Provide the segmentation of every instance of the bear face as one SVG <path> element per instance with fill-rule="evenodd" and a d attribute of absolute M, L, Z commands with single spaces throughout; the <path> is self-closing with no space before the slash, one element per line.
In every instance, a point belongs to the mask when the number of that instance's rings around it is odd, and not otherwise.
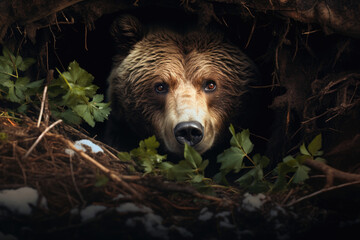
<path fill-rule="evenodd" d="M 123 119 L 141 139 L 155 134 L 163 143 L 168 151 L 179 155 L 183 153 L 185 142 L 195 148 L 199 153 L 203 153 L 210 149 L 223 135 L 230 122 L 236 121 L 241 126 L 249 114 L 247 110 L 247 104 L 252 101 L 249 85 L 256 82 L 258 78 L 256 68 L 250 59 L 235 46 L 228 42 L 224 37 L 224 33 L 211 29 L 176 31 L 167 27 L 153 26 L 148 27 L 144 26 L 135 18 L 131 16 L 124 16 L 116 21 L 112 28 L 112 33 L 121 53 L 114 57 L 114 65 L 108 80 L 109 84 L 108 94 L 112 104 L 112 110 L 107 131 L 107 138 L 112 145 L 118 147 L 114 135 L 122 133 L 117 131 L 118 125 Z"/>

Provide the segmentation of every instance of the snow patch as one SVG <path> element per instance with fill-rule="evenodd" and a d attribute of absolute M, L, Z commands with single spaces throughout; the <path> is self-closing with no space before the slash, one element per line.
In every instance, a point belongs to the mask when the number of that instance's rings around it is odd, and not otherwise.
<path fill-rule="evenodd" d="M 95 217 L 98 213 L 103 211 L 107 209 L 106 208 L 105 206 L 97 205 L 91 205 L 83 209 L 82 209 L 80 213 L 81 219 L 82 222 L 86 221 Z"/>
<path fill-rule="evenodd" d="M 86 148 L 83 146 L 87 146 L 90 147 L 92 153 L 95 153 L 104 152 L 102 148 L 99 146 L 95 144 L 91 141 L 87 139 L 80 139 L 82 140 L 75 141 L 75 142 L 74 146 L 79 150 L 86 152 Z M 72 156 L 76 153 L 71 149 L 65 149 L 65 153 L 71 156 Z"/>
<path fill-rule="evenodd" d="M 198 218 L 201 221 L 206 221 L 210 220 L 213 216 L 214 214 L 212 212 L 208 211 L 208 208 L 206 207 L 202 209 L 201 208 L 200 214 Z"/>
<path fill-rule="evenodd" d="M 261 194 L 252 195 L 248 192 L 244 194 L 244 198 L 242 202 L 242 207 L 246 210 L 252 212 L 250 211 L 255 211 L 261 208 L 261 207 L 264 203 L 266 199 L 266 197 L 264 194 L 260 193 Z"/>
<path fill-rule="evenodd" d="M 151 213 L 153 212 L 152 209 L 149 208 L 145 206 L 138 206 L 133 203 L 129 203 L 124 203 L 120 205 L 116 208 L 116 211 L 119 213 L 138 212 L 147 213 Z"/>
<path fill-rule="evenodd" d="M 215 215 L 217 216 L 215 216 L 218 220 L 219 218 L 219 226 L 222 228 L 235 228 L 235 225 L 230 223 L 229 216 L 231 216 L 231 213 L 228 211 L 223 211 L 225 212 L 221 212 Z"/>
<path fill-rule="evenodd" d="M 147 233 L 151 236 L 157 238 L 168 239 L 168 229 L 164 226 L 162 225 L 162 221 L 163 221 L 162 217 L 152 213 L 148 213 L 141 217 L 135 217 L 131 218 L 126 221 L 126 226 L 132 227 L 136 227 L 137 224 L 140 223 L 144 226 Z"/>
<path fill-rule="evenodd" d="M 38 191 L 34 189 L 29 187 L 24 187 L 14 190 L 2 190 L 0 193 L 0 206 L 3 206 L 11 211 L 11 212 L 20 214 L 24 215 L 28 215 L 31 214 L 32 209 L 30 205 L 36 206 L 38 201 L 39 196 Z M 42 198 L 40 204 L 41 207 L 47 208 L 47 202 L 45 198 Z"/>

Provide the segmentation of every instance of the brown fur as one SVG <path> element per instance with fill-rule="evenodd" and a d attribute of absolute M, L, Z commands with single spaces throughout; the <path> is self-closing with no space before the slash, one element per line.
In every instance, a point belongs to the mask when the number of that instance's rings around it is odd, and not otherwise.
<path fill-rule="evenodd" d="M 144 26 L 139 26 L 139 22 L 130 16 L 125 16 L 116 22 L 112 32 L 122 52 L 127 49 L 126 54 L 115 57 L 113 69 L 109 78 L 109 95 L 112 102 L 111 125 L 107 131 L 114 134 L 117 122 L 123 119 L 142 137 L 154 134 L 165 143 L 166 148 L 171 152 L 182 154 L 183 147 L 175 139 L 173 132 L 175 125 L 181 121 L 199 121 L 204 127 L 204 138 L 195 148 L 200 152 L 204 152 L 211 148 L 218 139 L 229 122 L 238 120 L 241 114 L 246 115 L 246 106 L 251 101 L 249 91 L 249 83 L 256 81 L 256 70 L 253 63 L 235 46 L 224 40 L 224 34 L 216 30 L 191 31 L 183 33 L 179 33 L 166 28 L 155 28 L 144 30 Z M 158 94 L 155 90 L 155 84 L 165 82 L 169 87 L 168 94 Z M 217 86 L 215 92 L 204 92 L 204 83 L 209 80 L 216 82 Z M 125 35 L 125 42 L 121 40 L 121 35 Z M 114 138 L 113 134 L 107 138 Z"/>

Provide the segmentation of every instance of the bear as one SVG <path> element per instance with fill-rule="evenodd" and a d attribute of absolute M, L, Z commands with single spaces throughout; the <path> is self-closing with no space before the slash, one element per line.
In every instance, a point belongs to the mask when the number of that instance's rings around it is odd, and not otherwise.
<path fill-rule="evenodd" d="M 198 26 L 180 27 L 142 24 L 139 19 L 131 15 L 124 15 L 115 20 L 111 28 L 111 34 L 115 41 L 117 52 L 113 59 L 113 64 L 111 72 L 108 78 L 108 97 L 111 102 L 112 111 L 109 118 L 106 130 L 106 139 L 109 144 L 119 149 L 123 149 L 128 145 L 130 136 L 136 135 L 135 142 L 150 136 L 155 135 L 167 152 L 179 156 L 183 154 L 185 144 L 189 145 L 201 154 L 207 152 L 225 139 L 227 135 L 230 122 L 241 128 L 248 128 L 251 124 L 252 113 L 257 99 L 256 89 L 252 87 L 259 84 L 260 78 L 257 68 L 251 59 L 244 54 L 240 49 L 227 38 L 223 30 L 216 26 Z"/>

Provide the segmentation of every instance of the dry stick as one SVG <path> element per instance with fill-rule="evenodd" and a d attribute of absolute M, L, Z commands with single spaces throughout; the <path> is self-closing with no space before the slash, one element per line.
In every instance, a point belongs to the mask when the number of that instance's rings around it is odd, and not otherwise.
<path fill-rule="evenodd" d="M 85 205 L 86 203 L 86 202 L 83 197 L 76 183 L 76 182 L 74 174 L 72 161 L 72 157 L 70 154 L 70 168 L 72 180 L 74 185 L 75 189 L 79 196 L 81 201 L 82 201 L 82 204 Z"/>
<path fill-rule="evenodd" d="M 189 194 L 194 196 L 195 197 L 207 200 L 214 201 L 219 203 L 224 202 L 224 199 L 218 198 L 213 196 L 202 194 L 197 191 L 192 187 L 184 186 L 174 183 L 152 184 L 154 183 L 148 182 L 145 184 L 150 187 L 158 189 L 162 191 L 181 192 Z"/>
<path fill-rule="evenodd" d="M 324 172 L 327 177 L 327 182 L 329 186 L 333 178 L 335 178 L 346 181 L 351 182 L 356 181 L 360 181 L 360 174 L 356 174 L 352 173 L 344 172 L 340 170 L 334 168 L 324 163 L 310 159 L 305 159 L 304 163 L 312 168 L 319 170 L 323 172 Z"/>
<path fill-rule="evenodd" d="M 44 109 L 45 103 L 45 101 L 47 93 L 48 86 L 47 85 L 44 87 L 43 94 L 41 104 L 40 112 L 39 115 L 37 124 L 37 128 L 41 127 L 40 126 L 41 121 Z"/>
<path fill-rule="evenodd" d="M 74 144 L 71 141 L 61 137 L 60 138 L 65 144 L 69 146 L 69 148 L 73 150 L 77 153 L 83 158 L 94 165 L 98 168 L 103 172 L 109 176 L 113 181 L 120 183 L 123 187 L 129 191 L 136 197 L 140 199 L 141 198 L 140 194 L 127 183 L 119 176 L 112 171 L 110 170 L 94 159 L 92 158 L 84 152 L 76 148 Z"/>
<path fill-rule="evenodd" d="M 360 184 L 360 179 L 359 181 L 355 181 L 346 183 L 339 185 L 326 188 L 324 188 L 320 190 L 305 196 L 300 198 L 296 200 L 294 200 L 287 204 L 286 206 L 289 207 L 302 201 L 310 198 L 325 192 L 341 188 L 352 185 L 359 184 Z"/>
<path fill-rule="evenodd" d="M 28 157 L 36 146 L 38 144 L 48 131 L 58 124 L 62 122 L 61 118 L 60 120 L 58 120 L 45 129 L 37 139 L 34 143 L 29 149 L 23 157 L 24 160 Z"/>
<path fill-rule="evenodd" d="M 44 88 L 42 98 L 40 111 L 38 120 L 37 125 L 38 129 L 40 126 L 41 121 L 44 111 L 45 111 L 44 121 L 46 126 L 48 125 L 49 117 L 48 101 L 47 94 L 48 86 L 53 78 L 53 76 L 54 70 L 49 70 L 47 74 L 46 80 L 46 84 Z"/>

